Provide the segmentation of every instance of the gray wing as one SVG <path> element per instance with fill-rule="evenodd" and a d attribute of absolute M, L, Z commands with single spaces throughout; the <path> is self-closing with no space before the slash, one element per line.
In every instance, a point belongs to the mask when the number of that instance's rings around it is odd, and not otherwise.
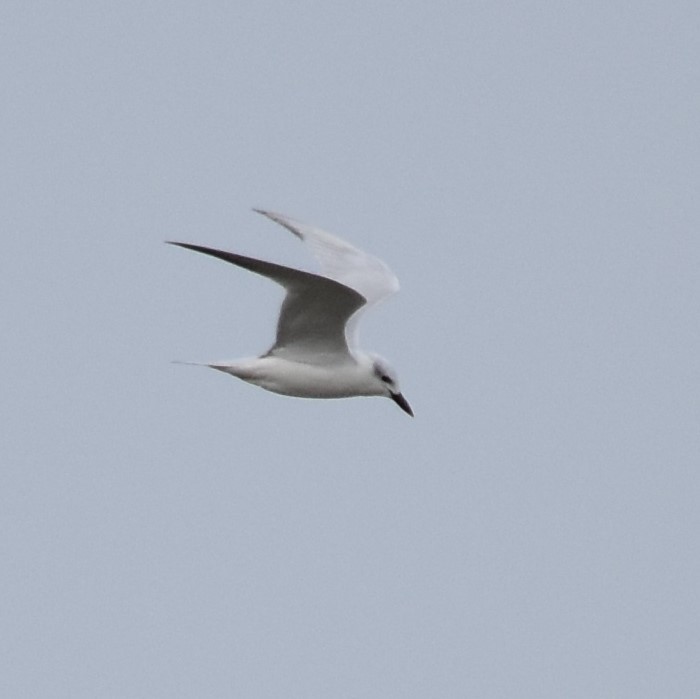
<path fill-rule="evenodd" d="M 322 272 L 325 276 L 353 289 L 364 297 L 367 301 L 365 308 L 372 306 L 398 291 L 399 285 L 397 278 L 383 261 L 355 247 L 338 237 L 316 227 L 307 225 L 281 214 L 259 209 L 254 210 L 283 226 L 307 244 L 319 262 Z M 350 321 L 346 333 L 351 346 L 358 347 L 357 326 L 361 314 L 357 314 Z"/>
<path fill-rule="evenodd" d="M 286 296 L 282 304 L 278 321 L 276 340 L 268 354 L 301 361 L 337 363 L 344 354 L 350 359 L 345 333 L 345 326 L 350 317 L 367 302 L 365 297 L 350 287 L 329 278 L 269 262 L 199 245 L 167 241 L 171 244 L 218 258 L 273 280 L 285 288 Z"/>

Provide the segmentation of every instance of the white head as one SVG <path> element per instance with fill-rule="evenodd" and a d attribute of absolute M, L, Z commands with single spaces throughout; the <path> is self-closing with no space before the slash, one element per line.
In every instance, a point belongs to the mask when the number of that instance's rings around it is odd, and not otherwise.
<path fill-rule="evenodd" d="M 413 412 L 409 404 L 402 394 L 400 390 L 396 373 L 386 360 L 375 354 L 370 354 L 371 368 L 373 376 L 373 382 L 377 389 L 377 395 L 385 395 L 391 399 L 408 414 L 414 416 Z"/>

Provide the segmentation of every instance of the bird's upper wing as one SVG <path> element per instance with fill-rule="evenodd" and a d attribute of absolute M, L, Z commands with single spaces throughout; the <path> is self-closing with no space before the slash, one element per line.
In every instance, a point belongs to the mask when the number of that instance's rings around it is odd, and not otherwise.
<path fill-rule="evenodd" d="M 282 305 L 278 321 L 276 341 L 268 353 L 302 362 L 306 360 L 315 363 L 336 363 L 344 356 L 350 359 L 345 333 L 345 327 L 348 320 L 367 301 L 361 293 L 333 279 L 257 259 L 194 244 L 171 242 L 171 244 L 216 257 L 271 279 L 285 288 L 287 293 Z"/>
<path fill-rule="evenodd" d="M 259 213 L 282 225 L 308 245 L 320 264 L 323 275 L 355 290 L 367 300 L 366 307 L 375 304 L 399 290 L 398 279 L 382 261 L 352 246 L 338 237 L 319 229 L 296 221 L 283 215 L 263 210 L 254 209 Z M 352 344 L 356 345 L 355 329 L 357 316 L 351 322 L 347 334 Z"/>

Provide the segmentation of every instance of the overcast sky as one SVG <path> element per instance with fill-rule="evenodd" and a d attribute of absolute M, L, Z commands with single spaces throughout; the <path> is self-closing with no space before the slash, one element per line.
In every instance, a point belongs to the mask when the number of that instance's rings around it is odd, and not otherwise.
<path fill-rule="evenodd" d="M 687 698 L 700 694 L 700 125 L 700 10 L 697 2 L 324 2 L 4 1 L 0 12 L 2 285 L 0 531 L 0 693 L 4 697 L 67 699 L 279 698 L 294 699 Z M 363 319 L 362 342 L 394 363 L 416 419 L 383 398 L 313 401 L 276 396 L 214 371 L 172 364 L 171 360 L 233 359 L 263 352 L 271 344 L 281 291 L 245 270 L 162 244 L 166 238 L 209 245 L 314 270 L 314 261 L 292 235 L 251 211 L 254 206 L 276 210 L 332 231 L 385 260 L 401 279 L 402 292 Z"/>

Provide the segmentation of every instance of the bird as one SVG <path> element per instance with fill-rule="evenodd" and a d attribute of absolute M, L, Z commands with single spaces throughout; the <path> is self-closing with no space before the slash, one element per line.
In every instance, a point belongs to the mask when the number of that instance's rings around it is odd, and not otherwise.
<path fill-rule="evenodd" d="M 257 357 L 203 364 L 271 392 L 294 397 L 325 399 L 361 396 L 383 396 L 389 398 L 412 417 L 413 410 L 401 391 L 396 373 L 389 363 L 376 353 L 359 349 L 357 325 L 363 311 L 398 291 L 399 281 L 383 261 L 358 249 L 336 236 L 278 213 L 260 209 L 252 210 L 281 225 L 306 244 L 320 265 L 321 275 L 226 251 L 191 243 L 166 241 L 168 244 L 214 257 L 265 277 L 282 286 L 286 292 L 278 317 L 275 342 L 267 352 Z"/>

